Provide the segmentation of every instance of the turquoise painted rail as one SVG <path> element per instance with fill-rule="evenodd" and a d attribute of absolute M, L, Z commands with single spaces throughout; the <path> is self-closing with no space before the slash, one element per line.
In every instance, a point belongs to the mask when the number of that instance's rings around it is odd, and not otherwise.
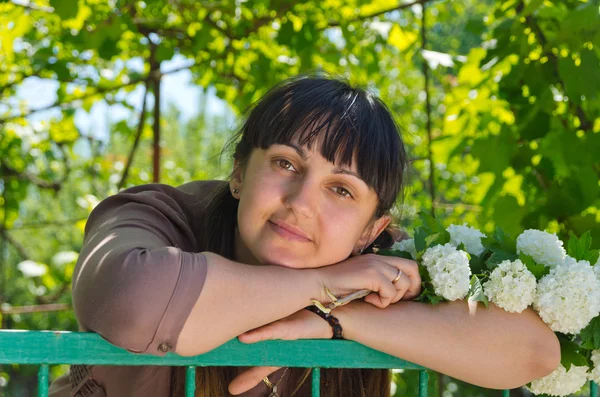
<path fill-rule="evenodd" d="M 267 341 L 254 344 L 244 344 L 235 339 L 207 353 L 192 357 L 183 357 L 170 353 L 162 357 L 132 353 L 110 344 L 95 333 L 87 333 L 51 331 L 0 330 L 0 364 L 31 364 L 40 365 L 38 373 L 38 397 L 48 396 L 48 381 L 49 365 L 56 364 L 121 365 L 151 365 L 186 366 L 186 397 L 194 397 L 195 387 L 195 367 L 200 366 L 275 366 L 312 367 L 312 397 L 320 397 L 320 368 L 389 368 L 413 370 L 419 370 L 419 397 L 427 397 L 428 375 L 426 369 L 420 366 L 351 341 L 334 340 Z M 591 383 L 591 397 L 598 397 L 597 385 Z M 509 397 L 509 390 L 503 390 L 502 397 Z"/>

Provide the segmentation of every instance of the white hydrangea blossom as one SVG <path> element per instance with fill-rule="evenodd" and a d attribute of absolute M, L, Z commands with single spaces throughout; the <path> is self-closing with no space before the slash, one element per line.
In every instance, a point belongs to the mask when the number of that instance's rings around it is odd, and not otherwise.
<path fill-rule="evenodd" d="M 523 253 L 533 258 L 536 263 L 551 267 L 561 264 L 565 260 L 566 253 L 563 247 L 563 243 L 555 234 L 551 234 L 547 232 L 533 229 L 528 229 L 519 235 L 517 239 L 517 254 Z"/>
<path fill-rule="evenodd" d="M 591 265 L 586 260 L 578 261 L 568 256 L 563 264 L 550 270 L 549 274 L 543 277 L 538 284 L 533 306 L 543 320 L 553 331 L 571 334 L 577 334 L 595 317 L 600 313 L 600 282 L 597 278 Z"/>
<path fill-rule="evenodd" d="M 407 239 L 397 242 L 395 242 L 392 247 L 393 250 L 397 250 L 404 251 L 410 253 L 413 259 L 416 259 L 417 255 L 414 239 Z"/>
<path fill-rule="evenodd" d="M 448 300 L 452 301 L 464 298 L 469 291 L 471 270 L 469 265 L 469 261 L 466 251 L 458 250 L 451 243 L 443 245 L 437 245 L 426 250 L 422 258 L 422 265 L 426 267 L 429 273 L 436 294 L 443 297 Z"/>
<path fill-rule="evenodd" d="M 596 263 L 593 268 L 594 268 L 594 271 L 598 279 L 600 280 L 600 256 L 598 260 Z"/>
<path fill-rule="evenodd" d="M 450 243 L 456 247 L 463 243 L 467 252 L 479 256 L 485 249 L 481 242 L 481 238 L 488 237 L 477 229 L 469 226 L 465 223 L 462 225 L 451 225 L 446 229 L 450 234 Z"/>
<path fill-rule="evenodd" d="M 588 379 L 597 383 L 598 384 L 600 384 L 600 350 L 593 350 L 591 356 L 591 360 L 593 363 L 594 368 L 590 371 Z"/>
<path fill-rule="evenodd" d="M 554 372 L 544 377 L 531 382 L 531 387 L 525 387 L 534 394 L 547 394 L 553 396 L 567 396 L 577 392 L 584 386 L 587 381 L 588 373 L 588 366 L 578 366 L 572 365 L 568 372 L 567 372 L 565 367 L 561 364 Z"/>
<path fill-rule="evenodd" d="M 488 281 L 483 284 L 484 292 L 488 299 L 506 311 L 520 313 L 533 303 L 535 296 L 537 282 L 535 277 L 526 267 L 521 261 L 517 259 L 513 262 L 506 260 L 499 264 L 492 272 Z"/>

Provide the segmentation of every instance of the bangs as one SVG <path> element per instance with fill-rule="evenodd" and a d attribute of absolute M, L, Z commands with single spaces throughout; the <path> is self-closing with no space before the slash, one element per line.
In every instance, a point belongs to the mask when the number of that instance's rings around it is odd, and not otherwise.
<path fill-rule="evenodd" d="M 251 110 L 240 133 L 242 138 L 237 147 L 268 149 L 272 144 L 297 145 L 306 145 L 310 150 L 318 139 L 322 143 L 318 151 L 328 161 L 338 166 L 352 166 L 354 160 L 359 175 L 371 189 L 377 193 L 381 206 L 386 212 L 394 203 L 395 199 L 401 188 L 406 157 L 398 129 L 386 106 L 375 96 L 360 89 L 354 88 L 343 82 L 324 78 L 308 78 L 304 77 L 286 81 L 270 90 Z"/>

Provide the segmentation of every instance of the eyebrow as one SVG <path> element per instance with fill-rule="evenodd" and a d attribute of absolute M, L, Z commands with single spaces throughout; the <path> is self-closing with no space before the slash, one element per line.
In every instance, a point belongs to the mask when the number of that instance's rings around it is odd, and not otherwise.
<path fill-rule="evenodd" d="M 366 181 L 353 171 L 345 169 L 338 167 L 337 167 L 333 169 L 332 173 L 337 174 L 343 174 L 353 176 L 357 178 L 366 184 Z M 294 149 L 305 162 L 308 158 L 304 149 L 303 148 L 292 143 L 287 143 L 289 144 L 284 144 Z"/>

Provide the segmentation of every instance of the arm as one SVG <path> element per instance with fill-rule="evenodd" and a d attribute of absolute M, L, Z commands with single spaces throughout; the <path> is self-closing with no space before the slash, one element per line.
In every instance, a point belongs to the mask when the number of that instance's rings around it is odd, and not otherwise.
<path fill-rule="evenodd" d="M 490 303 L 489 308 L 479 306 L 475 316 L 470 316 L 466 302 L 458 301 L 430 305 L 411 301 L 391 305 L 384 310 L 358 301 L 334 310 L 344 329 L 344 337 L 384 352 L 478 386 L 495 389 L 506 389 L 518 387 L 549 374 L 560 364 L 560 348 L 557 337 L 530 308 L 519 314 L 509 313 Z"/>
<path fill-rule="evenodd" d="M 162 355 L 171 350 L 183 355 L 196 355 L 214 348 L 247 330 L 287 316 L 310 304 L 309 299 L 321 296 L 322 286 L 312 270 L 296 270 L 273 266 L 255 267 L 231 261 L 214 254 L 196 252 L 196 238 L 190 225 L 193 216 L 180 205 L 187 200 L 184 193 L 165 184 L 129 189 L 103 201 L 94 209 L 86 225 L 86 235 L 73 276 L 73 302 L 76 315 L 82 330 L 96 332 L 112 343 L 133 352 Z"/>
<path fill-rule="evenodd" d="M 198 355 L 214 348 L 249 330 L 288 316 L 311 304 L 310 298 L 322 295 L 322 285 L 312 269 L 291 269 L 278 266 L 254 266 L 241 264 L 212 253 L 205 252 L 208 268 L 205 286 L 190 313 L 180 334 L 176 352 L 185 356 Z"/>

